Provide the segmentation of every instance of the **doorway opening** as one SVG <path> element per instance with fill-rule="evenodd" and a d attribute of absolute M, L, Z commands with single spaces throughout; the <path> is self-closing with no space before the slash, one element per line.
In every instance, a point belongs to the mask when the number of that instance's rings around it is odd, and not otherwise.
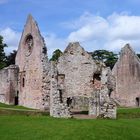
<path fill-rule="evenodd" d="M 68 97 L 67 100 L 67 106 L 70 107 L 72 103 L 72 98 Z"/>
<path fill-rule="evenodd" d="M 15 97 L 15 105 L 18 105 L 19 103 L 19 91 L 17 91 L 17 93 Z"/>
<path fill-rule="evenodd" d="M 136 106 L 139 107 L 140 105 L 140 97 L 136 97 Z"/>

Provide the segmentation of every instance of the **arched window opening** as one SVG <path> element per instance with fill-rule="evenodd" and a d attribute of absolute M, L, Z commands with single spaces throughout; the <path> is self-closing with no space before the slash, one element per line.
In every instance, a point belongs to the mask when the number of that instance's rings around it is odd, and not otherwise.
<path fill-rule="evenodd" d="M 33 44 L 33 39 L 32 35 L 28 35 L 26 38 L 25 44 L 26 43 L 28 47 L 28 49 L 31 49 Z"/>
<path fill-rule="evenodd" d="M 31 34 L 30 34 L 26 36 L 25 41 L 26 51 L 27 49 L 27 55 L 28 55 L 32 52 L 33 44 L 33 38 Z"/>

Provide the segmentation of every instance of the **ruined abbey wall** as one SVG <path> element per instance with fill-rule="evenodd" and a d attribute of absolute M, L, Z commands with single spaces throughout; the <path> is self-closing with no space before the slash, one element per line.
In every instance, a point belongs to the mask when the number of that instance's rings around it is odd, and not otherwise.
<path fill-rule="evenodd" d="M 91 95 L 89 102 L 89 115 L 95 115 L 100 118 L 116 118 L 116 104 L 112 98 L 110 98 L 110 96 L 115 89 L 116 84 L 115 77 L 113 76 L 111 71 L 110 68 L 104 67 L 102 67 L 101 74 L 101 76 L 100 87 L 96 85 L 94 85 L 94 89 Z"/>
<path fill-rule="evenodd" d="M 86 102 L 86 98 L 90 96 L 93 91 L 93 76 L 95 72 L 96 70 L 97 72 L 97 66 L 96 64 L 90 55 L 82 48 L 78 42 L 76 43 L 70 43 L 69 45 L 64 52 L 63 56 L 60 57 L 57 65 L 58 77 L 58 85 L 60 89 L 60 91 L 62 90 L 64 98 L 66 97 L 72 99 L 73 97 L 73 105 L 78 108 L 78 105 L 82 105 L 83 103 L 83 107 L 85 104 Z M 87 100 L 87 104 L 88 106 L 88 102 Z M 83 102 L 85 101 L 85 103 Z"/>
<path fill-rule="evenodd" d="M 116 107 L 115 103 L 111 100 L 109 96 L 114 89 L 112 87 L 112 79 L 109 80 L 109 72 L 104 63 L 95 61 L 91 58 L 93 57 L 83 49 L 78 42 L 69 43 L 62 56 L 55 62 L 48 61 L 47 54 L 47 49 L 45 45 L 44 40 L 41 35 L 37 24 L 31 15 L 29 15 L 22 34 L 17 53 L 16 58 L 16 64 L 18 68 L 15 66 L 3 69 L 0 74 L 2 83 L 1 81 L 0 85 L 1 89 L 0 96 L 0 102 L 2 102 L 10 104 L 10 103 L 14 104 L 15 98 L 18 104 L 26 107 L 45 110 L 49 110 L 51 116 L 56 117 L 73 117 L 72 110 L 89 110 L 89 115 L 93 115 L 96 117 L 101 116 L 104 118 L 116 118 Z"/>
<path fill-rule="evenodd" d="M 28 107 L 34 108 L 38 108 L 38 109 L 42 108 L 42 104 L 43 96 L 42 98 L 43 90 L 43 68 L 43 64 L 44 60 L 42 59 L 47 59 L 46 57 L 46 53 L 47 53 L 45 49 L 46 49 L 43 38 L 42 37 L 38 28 L 37 24 L 32 17 L 32 16 L 29 15 L 28 19 L 23 32 L 20 42 L 16 58 L 16 65 L 20 66 L 19 67 L 19 81 L 18 85 L 19 93 L 19 105 L 22 105 Z"/>
<path fill-rule="evenodd" d="M 5 68 L 1 70 L 0 71 L 0 102 L 8 104 L 13 104 L 14 106 L 15 102 L 15 97 L 16 97 L 18 93 L 17 88 L 18 70 L 17 66 L 13 65 L 10 66 Z"/>
<path fill-rule="evenodd" d="M 121 51 L 120 57 L 114 67 L 112 72 L 116 78 L 116 86 L 115 93 L 111 95 L 115 100 L 116 102 L 122 106 L 139 107 L 140 105 L 140 60 L 133 50 L 132 49 L 128 43 Z"/>
<path fill-rule="evenodd" d="M 78 42 L 74 43 L 70 43 L 64 52 L 64 53 L 59 59 L 57 63 L 51 64 L 51 80 L 50 101 L 50 113 L 52 116 L 59 117 L 70 117 L 70 113 L 71 114 L 73 109 L 78 109 L 82 110 L 85 109 L 89 111 L 89 115 L 99 116 L 112 118 L 116 118 L 116 104 L 110 99 L 109 95 L 114 89 L 115 83 L 113 86 L 114 78 L 112 82 L 112 79 L 110 77 L 111 71 L 107 68 L 108 69 L 104 69 L 106 68 L 104 64 L 99 62 L 95 62 L 89 54 L 82 48 Z M 96 93 L 97 89 L 99 94 L 99 95 L 95 97 Z"/>

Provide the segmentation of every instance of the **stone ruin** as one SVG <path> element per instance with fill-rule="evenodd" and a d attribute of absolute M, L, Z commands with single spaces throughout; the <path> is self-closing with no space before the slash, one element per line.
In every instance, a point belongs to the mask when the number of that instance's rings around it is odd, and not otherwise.
<path fill-rule="evenodd" d="M 18 73 L 18 67 L 15 65 L 10 65 L 10 66 L 5 68 L 1 70 L 0 71 L 0 102 L 8 104 L 16 104 L 17 102 L 17 95 L 18 97 L 17 89 Z"/>
<path fill-rule="evenodd" d="M 115 82 L 113 77 L 109 68 L 106 68 L 104 64 L 103 63 L 94 61 L 90 55 L 82 48 L 78 42 L 74 43 L 70 43 L 64 52 L 64 53 L 59 59 L 57 63 L 52 63 L 51 74 L 52 79 L 51 79 L 50 102 L 50 115 L 57 117 L 70 117 L 72 112 L 70 111 L 74 110 L 83 109 L 88 109 L 88 114 L 91 115 L 98 117 L 109 118 L 116 118 L 116 106 L 114 102 L 110 99 L 109 94 L 114 90 Z"/>
<path fill-rule="evenodd" d="M 47 56 L 47 52 L 43 37 L 41 35 L 38 27 L 37 24 L 30 14 L 29 15 L 21 37 L 17 53 L 16 58 L 16 64 L 19 68 L 18 81 L 19 103 L 19 105 L 21 105 L 32 108 L 43 109 L 44 107 L 44 99 L 47 93 L 46 92 L 47 89 L 44 89 L 44 84 L 43 80 L 44 75 L 43 75 L 46 70 L 44 69 L 46 69 L 45 64 L 46 66 L 48 61 Z"/>
<path fill-rule="evenodd" d="M 68 118 L 73 116 L 73 110 L 87 110 L 90 116 L 105 118 L 116 118 L 116 104 L 110 97 L 115 88 L 115 79 L 111 73 L 111 70 L 105 66 L 102 62 L 95 61 L 90 54 L 83 49 L 78 42 L 69 43 L 63 54 L 57 62 L 50 62 L 48 59 L 46 46 L 38 28 L 37 24 L 30 14 L 25 25 L 23 32 L 19 45 L 16 58 L 16 66 L 10 66 L 0 71 L 0 76 L 1 80 L 0 85 L 0 102 L 11 104 L 17 104 L 28 107 L 33 108 L 44 110 L 49 110 L 51 116 L 56 117 L 64 117 Z"/>
<path fill-rule="evenodd" d="M 114 76 L 112 74 L 110 68 L 102 68 L 101 74 L 101 78 L 100 85 L 98 85 L 99 84 L 97 79 L 93 80 L 95 81 L 93 93 L 92 93 L 90 98 L 89 99 L 89 114 L 91 115 L 95 115 L 102 118 L 116 118 L 116 104 L 115 104 L 113 99 L 111 98 L 110 97 L 112 93 L 115 89 L 115 85 L 116 85 Z M 97 82 L 97 85 L 96 84 Z"/>
<path fill-rule="evenodd" d="M 116 87 L 113 94 L 111 96 L 115 101 L 115 102 L 121 106 L 132 107 L 140 107 L 140 60 L 133 50 L 129 44 L 126 44 L 122 50 L 121 49 L 120 57 L 114 67 L 112 71 L 113 75 L 115 76 L 116 82 Z"/>

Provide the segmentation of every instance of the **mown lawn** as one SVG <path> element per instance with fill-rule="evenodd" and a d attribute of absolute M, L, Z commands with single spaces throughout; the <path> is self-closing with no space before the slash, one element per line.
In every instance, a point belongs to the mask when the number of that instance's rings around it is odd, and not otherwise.
<path fill-rule="evenodd" d="M 21 106 L 8 105 L 6 104 L 0 103 L 0 116 L 4 115 L 5 117 L 5 115 L 10 116 L 15 115 L 15 116 L 19 115 L 22 116 L 20 115 L 29 116 L 41 116 L 46 115 L 44 116 L 49 115 L 49 112 L 47 111 L 44 112 L 42 111 L 29 108 L 28 108 Z"/>
<path fill-rule="evenodd" d="M 118 108 L 117 112 L 117 116 L 118 118 L 122 118 L 125 119 L 123 118 L 129 119 L 136 118 L 140 118 L 140 108 Z"/>
<path fill-rule="evenodd" d="M 33 116 L 0 116 L 0 140 L 139 140 L 140 138 L 140 119 L 131 119 L 109 120 L 86 120 L 66 119 L 57 119 L 46 116 L 39 116 L 41 117 Z"/>
<path fill-rule="evenodd" d="M 0 140 L 139 140 L 140 138 L 140 116 L 137 115 L 140 113 L 140 109 L 118 109 L 118 114 L 119 118 L 116 120 L 88 120 L 66 119 L 58 119 L 47 116 L 43 116 L 21 115 L 13 115 L 15 114 L 9 115 L 0 115 Z"/>
<path fill-rule="evenodd" d="M 0 103 L 0 108 L 9 108 L 20 109 L 33 110 L 33 109 L 28 108 L 21 106 L 9 105 L 2 103 Z"/>

